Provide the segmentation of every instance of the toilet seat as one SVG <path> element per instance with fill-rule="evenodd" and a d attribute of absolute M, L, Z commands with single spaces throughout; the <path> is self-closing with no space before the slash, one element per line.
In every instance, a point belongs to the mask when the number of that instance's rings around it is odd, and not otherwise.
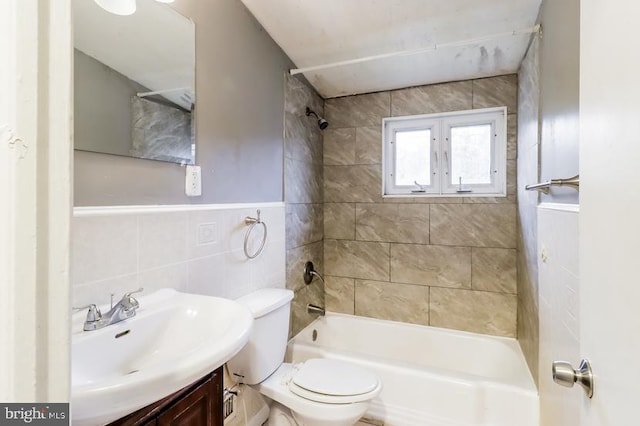
<path fill-rule="evenodd" d="M 333 359 L 311 359 L 296 366 L 290 379 L 288 385 L 290 391 L 299 396 L 312 401 L 331 404 L 345 404 L 368 401 L 379 392 L 381 385 L 380 380 L 372 373 L 354 364 Z"/>
<path fill-rule="evenodd" d="M 328 426 L 352 426 L 364 415 L 368 408 L 371 400 L 378 396 L 383 387 L 380 381 L 377 387 L 371 392 L 354 397 L 334 397 L 310 392 L 305 396 L 299 395 L 305 393 L 304 388 L 299 388 L 299 394 L 294 393 L 295 384 L 291 386 L 293 376 L 296 374 L 301 364 L 294 365 L 289 363 L 282 363 L 267 379 L 252 387 L 266 397 L 288 408 L 301 423 Z"/>

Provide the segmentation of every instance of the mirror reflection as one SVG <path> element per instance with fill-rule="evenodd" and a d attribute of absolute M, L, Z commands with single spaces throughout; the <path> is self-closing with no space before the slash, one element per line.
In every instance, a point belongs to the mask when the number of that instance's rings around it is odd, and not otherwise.
<path fill-rule="evenodd" d="M 73 0 L 74 9 L 75 149 L 103 153 L 187 164 L 194 164 L 195 150 L 194 126 L 195 96 L 195 31 L 193 22 L 166 5 L 154 0 L 137 0 L 136 12 L 126 17 L 110 13 L 91 0 Z"/>

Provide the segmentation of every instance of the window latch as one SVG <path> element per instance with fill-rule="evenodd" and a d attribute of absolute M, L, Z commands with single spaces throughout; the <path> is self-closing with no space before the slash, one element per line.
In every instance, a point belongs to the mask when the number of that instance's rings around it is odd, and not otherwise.
<path fill-rule="evenodd" d="M 449 162 L 448 155 L 447 151 L 444 151 L 445 161 L 446 169 L 445 174 L 448 175 L 449 175 Z"/>
<path fill-rule="evenodd" d="M 462 177 L 459 177 L 459 186 L 457 190 L 455 191 L 458 193 L 470 193 L 473 191 L 470 189 L 463 189 L 462 184 Z"/>
<path fill-rule="evenodd" d="M 414 184 L 419 188 L 415 190 L 410 191 L 413 193 L 424 193 L 426 192 L 423 185 L 420 184 L 416 181 L 414 181 Z"/>
<path fill-rule="evenodd" d="M 433 173 L 434 177 L 435 176 L 437 172 L 436 171 L 438 168 L 438 151 L 434 152 L 435 165 Z"/>

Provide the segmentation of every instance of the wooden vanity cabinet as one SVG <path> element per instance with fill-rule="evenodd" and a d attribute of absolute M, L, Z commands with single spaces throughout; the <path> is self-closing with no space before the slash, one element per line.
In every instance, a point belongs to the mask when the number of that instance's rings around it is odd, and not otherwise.
<path fill-rule="evenodd" d="M 223 396 L 223 381 L 222 366 L 216 370 L 189 386 L 161 400 L 124 417 L 110 424 L 109 426 L 215 426 L 223 426 L 222 400 Z"/>

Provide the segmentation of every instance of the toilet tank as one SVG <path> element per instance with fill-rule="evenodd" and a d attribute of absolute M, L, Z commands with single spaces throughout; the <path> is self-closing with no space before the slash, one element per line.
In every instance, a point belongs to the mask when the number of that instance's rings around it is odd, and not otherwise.
<path fill-rule="evenodd" d="M 290 307 L 293 294 L 292 290 L 268 288 L 256 291 L 240 298 L 235 301 L 246 306 L 253 313 L 254 319 L 253 329 L 247 343 L 240 352 L 228 362 L 229 371 L 236 381 L 252 385 L 261 382 L 271 375 L 283 362 L 286 349 L 289 327 Z"/>

